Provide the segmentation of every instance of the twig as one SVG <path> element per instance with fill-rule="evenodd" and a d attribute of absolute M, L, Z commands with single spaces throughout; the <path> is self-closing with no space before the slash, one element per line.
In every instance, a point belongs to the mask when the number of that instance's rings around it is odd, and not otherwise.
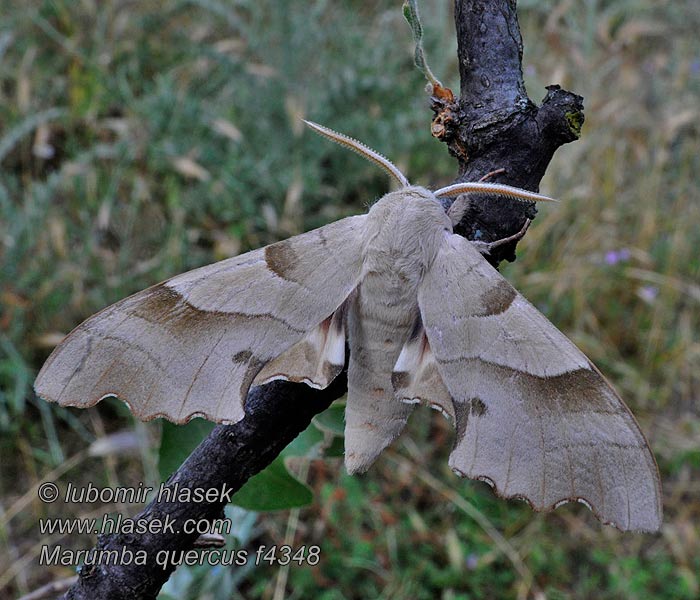
<path fill-rule="evenodd" d="M 51 582 L 34 591 L 19 598 L 18 600 L 41 600 L 45 598 L 50 598 L 63 593 L 73 585 L 78 580 L 78 575 L 52 582 Z"/>

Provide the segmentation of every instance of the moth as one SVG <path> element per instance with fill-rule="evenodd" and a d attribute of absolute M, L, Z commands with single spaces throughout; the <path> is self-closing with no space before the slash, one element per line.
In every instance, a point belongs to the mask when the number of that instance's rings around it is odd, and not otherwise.
<path fill-rule="evenodd" d="M 452 232 L 466 208 L 467 194 L 477 192 L 533 201 L 552 199 L 517 188 L 485 182 L 455 184 L 435 191 L 412 185 L 392 162 L 353 139 L 308 121 L 314 130 L 374 161 L 395 178 L 400 187 L 377 201 L 365 215 L 351 216 L 301 235 L 173 277 L 104 309 L 78 326 L 53 351 L 34 382 L 37 395 L 66 406 L 90 407 L 108 395 L 121 398 L 141 420 L 163 417 L 180 424 L 197 416 L 218 422 L 234 423 L 243 418 L 248 388 L 281 378 L 323 389 L 343 370 L 349 348 L 348 389 L 345 417 L 345 464 L 349 473 L 365 472 L 384 449 L 399 436 L 417 402 L 442 412 L 457 428 L 449 465 L 456 474 L 489 483 L 500 497 L 525 499 L 535 511 L 552 509 L 572 500 L 585 504 L 602 521 L 623 530 L 658 531 L 662 516 L 660 480 L 653 454 L 630 410 L 588 358 L 504 279 L 483 257 L 493 246 L 471 242 Z M 444 197 L 458 196 L 446 210 Z"/>

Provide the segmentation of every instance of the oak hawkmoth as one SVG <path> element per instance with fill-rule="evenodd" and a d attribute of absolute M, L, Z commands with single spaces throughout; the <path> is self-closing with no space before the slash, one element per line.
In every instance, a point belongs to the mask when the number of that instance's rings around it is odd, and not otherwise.
<path fill-rule="evenodd" d="M 71 332 L 46 361 L 34 385 L 38 395 L 66 406 L 90 407 L 106 396 L 118 396 L 143 420 L 161 416 L 181 424 L 196 416 L 219 422 L 237 422 L 242 418 L 249 388 L 278 378 L 324 388 L 343 370 L 349 348 L 344 460 L 349 473 L 364 472 L 403 429 L 415 403 L 424 403 L 442 412 L 455 424 L 456 438 L 448 464 L 459 475 L 486 481 L 502 496 L 526 499 L 535 510 L 550 509 L 570 500 L 585 503 L 601 520 L 624 530 L 658 530 L 662 513 L 659 475 L 652 452 L 629 409 L 587 357 L 508 283 L 483 257 L 489 244 L 473 243 L 452 232 L 465 210 L 466 193 L 479 192 L 526 200 L 549 200 L 544 196 L 504 185 L 480 182 L 456 184 L 436 191 L 410 185 L 404 175 L 386 159 L 355 140 L 309 122 L 314 129 L 373 160 L 395 177 L 401 187 L 378 200 L 365 215 L 349 217 L 295 237 L 173 277 L 104 309 Z M 441 198 L 459 196 L 446 211 Z"/>

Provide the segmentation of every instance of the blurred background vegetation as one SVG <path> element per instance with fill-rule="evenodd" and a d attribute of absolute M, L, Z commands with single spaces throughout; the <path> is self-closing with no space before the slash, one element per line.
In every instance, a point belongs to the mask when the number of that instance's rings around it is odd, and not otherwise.
<path fill-rule="evenodd" d="M 100 308 L 164 278 L 366 209 L 389 185 L 375 167 L 303 130 L 300 118 L 310 118 L 361 139 L 394 160 L 414 182 L 430 186 L 449 183 L 456 165 L 430 133 L 423 77 L 412 65 L 413 43 L 398 0 L 375 1 L 121 0 L 2 0 L 0 10 L 0 597 L 18 597 L 49 581 L 73 575 L 73 567 L 37 567 L 41 545 L 91 548 L 92 536 L 40 537 L 39 517 L 137 513 L 139 506 L 41 504 L 35 486 L 44 480 L 103 486 L 157 484 L 160 423 L 135 423 L 122 403 L 106 401 L 91 411 L 61 409 L 35 398 L 31 386 L 40 364 L 65 333 Z M 306 508 L 258 514 L 232 507 L 238 528 L 227 544 L 253 549 L 263 544 L 320 545 L 322 561 L 314 567 L 179 568 L 162 598 L 525 598 L 696 598 L 700 597 L 700 197 L 697 175 L 700 170 L 700 6 L 696 0 L 520 0 L 519 13 L 525 45 L 524 72 L 532 99 L 544 97 L 544 86 L 554 82 L 585 96 L 586 118 L 581 140 L 558 151 L 541 189 L 563 201 L 560 207 L 545 207 L 519 247 L 520 260 L 503 268 L 505 275 L 600 366 L 633 409 L 656 454 L 664 483 L 665 523 L 659 535 L 623 534 L 599 524 L 583 506 L 567 506 L 547 515 L 535 514 L 521 503 L 498 500 L 484 484 L 456 479 L 446 466 L 453 433 L 439 416 L 418 409 L 409 429 L 366 476 L 347 477 L 338 459 L 296 459 L 296 469 L 314 491 L 314 502 Z M 422 0 L 425 42 L 432 68 L 444 83 L 458 90 L 452 3 L 447 0 Z"/>

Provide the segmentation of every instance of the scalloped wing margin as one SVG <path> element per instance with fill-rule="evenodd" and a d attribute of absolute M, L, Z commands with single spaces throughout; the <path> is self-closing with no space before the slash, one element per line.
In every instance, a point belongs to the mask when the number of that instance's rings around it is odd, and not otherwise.
<path fill-rule="evenodd" d="M 525 499 L 535 510 L 549 510 L 572 500 L 587 505 L 601 521 L 623 530 L 657 531 L 662 518 L 660 481 L 655 459 L 633 415 L 602 375 L 578 349 L 494 270 L 470 243 L 457 235 L 449 235 L 419 290 L 418 300 L 427 340 L 443 382 L 452 399 L 457 433 L 449 464 L 456 474 L 488 482 L 501 497 Z M 426 364 L 434 359 L 426 354 Z"/>
<path fill-rule="evenodd" d="M 318 333 L 334 323 L 334 332 L 343 331 L 343 311 L 336 312 L 359 283 L 362 260 L 361 244 L 365 215 L 350 217 L 275 244 L 185 273 L 120 301 L 82 323 L 54 350 L 37 377 L 35 388 L 38 395 L 66 406 L 88 407 L 108 396 L 116 396 L 127 403 L 136 417 L 146 420 L 161 416 L 181 424 L 198 415 L 216 422 L 235 422 L 243 418 L 245 401 L 250 386 L 264 366 L 305 340 L 318 341 Z M 334 344 L 319 347 L 316 354 L 295 354 L 295 360 L 286 362 L 291 374 L 277 373 L 282 378 L 307 380 L 325 387 L 340 369 L 325 370 L 325 379 L 318 379 L 319 360 L 322 370 L 326 357 L 337 363 L 337 334 Z"/>

